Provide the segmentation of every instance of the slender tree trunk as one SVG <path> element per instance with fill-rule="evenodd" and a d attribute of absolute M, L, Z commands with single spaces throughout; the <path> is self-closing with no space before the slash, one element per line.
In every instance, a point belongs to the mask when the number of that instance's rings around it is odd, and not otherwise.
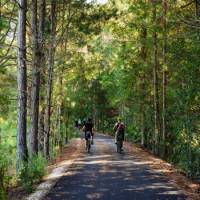
<path fill-rule="evenodd" d="M 39 144 L 37 145 L 39 146 L 38 149 L 42 152 L 44 152 L 44 117 L 45 111 L 44 113 L 45 103 L 45 97 L 44 93 L 45 89 L 45 67 L 45 58 L 44 41 L 45 41 L 44 36 L 45 21 L 46 11 L 46 0 L 40 0 L 39 9 L 39 20 L 38 29 L 39 47 L 40 55 L 39 53 L 40 59 L 39 57 L 40 63 L 40 73 L 41 71 L 40 78 L 41 79 L 40 82 L 40 104 L 41 110 L 39 114 L 39 125 L 38 130 L 39 128 L 38 135 L 38 140 Z"/>
<path fill-rule="evenodd" d="M 94 96 L 93 97 L 93 108 L 92 112 L 93 114 L 92 118 L 93 118 L 94 127 L 97 127 L 98 120 L 98 116 L 97 111 L 98 113 L 96 106 Z"/>
<path fill-rule="evenodd" d="M 144 146 L 145 144 L 145 101 L 144 103 L 145 95 L 145 76 L 143 73 L 141 76 L 141 86 L 142 98 L 140 107 L 141 115 L 141 145 Z M 142 44 L 141 53 L 141 57 L 143 61 L 144 65 L 146 65 L 146 57 L 147 59 L 146 46 L 147 30 L 145 26 L 143 26 L 142 29 L 141 36 Z"/>
<path fill-rule="evenodd" d="M 62 128 L 64 129 L 64 126 L 66 129 L 66 123 L 64 123 L 68 120 L 64 119 L 68 116 L 65 116 L 64 108 L 64 104 L 63 93 L 64 92 L 63 88 L 64 72 L 65 65 L 63 62 L 60 77 L 60 94 L 59 100 L 60 104 L 59 111 L 60 114 L 59 119 L 59 134 L 62 134 L 62 138 L 61 139 L 63 140 L 65 136 L 65 144 L 67 140 L 66 134 L 64 137 L 64 133 L 66 133 Z M 66 21 L 65 17 L 66 15 L 65 4 L 65 0 L 63 0 L 62 3 L 62 30 L 63 34 L 65 31 L 66 38 L 61 45 L 61 49 L 63 49 L 63 58 L 66 54 L 67 56 L 67 50 L 68 38 L 69 28 L 71 23 L 72 17 L 70 15 L 70 9 L 69 12 L 69 18 L 66 25 Z M 63 144 L 63 141 L 62 142 Z"/>
<path fill-rule="evenodd" d="M 63 94 L 64 96 L 63 91 L 63 83 L 64 75 L 63 77 L 64 71 L 64 66 L 63 64 L 61 72 L 62 74 L 60 76 L 60 86 L 59 91 L 60 89 L 59 100 L 59 109 L 58 107 L 59 112 L 58 110 L 59 115 L 58 119 L 59 119 L 58 127 L 60 138 L 59 144 L 61 151 L 63 146 L 63 144 L 62 146 L 63 142 L 63 129 L 62 131 L 64 115 L 63 109 L 64 111 L 63 106 L 64 108 L 63 101 L 64 103 Z"/>
<path fill-rule="evenodd" d="M 165 157 L 166 151 L 166 110 L 167 104 L 166 100 L 167 82 L 167 54 L 167 26 L 166 22 L 167 6 L 167 0 L 163 0 L 162 4 L 163 8 L 163 92 L 162 97 L 163 95 L 163 100 L 162 111 L 163 109 L 162 118 L 162 133 L 163 151 L 163 157 Z"/>
<path fill-rule="evenodd" d="M 145 146 L 145 110 L 144 95 L 144 76 L 142 76 L 141 79 L 141 85 L 143 100 L 142 99 L 140 107 L 141 117 L 141 123 L 140 127 L 141 125 L 141 131 L 140 129 L 141 135 L 141 146 Z"/>
<path fill-rule="evenodd" d="M 1 9 L 0 9 L 0 20 L 2 16 Z M 1 8 L 2 4 L 1 0 L 0 1 L 0 8 Z M 0 26 L 0 34 L 2 30 Z"/>
<path fill-rule="evenodd" d="M 58 127 L 60 137 L 59 146 L 61 151 L 62 151 L 63 145 L 64 135 L 63 130 L 64 114 L 63 109 L 64 111 L 63 107 L 64 107 L 63 101 L 64 103 L 63 94 L 64 96 L 63 91 L 63 86 L 64 72 L 64 68 L 65 66 L 63 62 L 62 65 L 60 77 L 59 98 L 59 128 Z M 62 3 L 63 3 L 62 8 L 63 9 L 62 14 L 62 32 L 64 32 L 65 16 L 65 12 L 66 12 L 64 8 L 65 6 L 65 0 L 63 0 Z M 61 48 L 63 49 L 63 56 L 67 55 L 66 54 L 66 52 L 67 38 L 66 41 L 61 44 Z M 68 26 L 67 29 L 68 31 Z"/>
<path fill-rule="evenodd" d="M 48 72 L 47 87 L 46 106 L 46 110 L 45 117 L 46 115 L 45 122 L 45 128 L 44 147 L 44 153 L 46 157 L 49 157 L 49 145 L 50 129 L 50 125 L 51 109 L 51 105 L 52 87 L 52 81 L 53 71 L 54 61 L 55 45 L 55 41 L 56 17 L 56 2 L 55 0 L 51 0 L 51 33 L 49 45 L 48 58 Z"/>
<path fill-rule="evenodd" d="M 44 111 L 44 107 L 43 107 L 40 113 L 39 117 L 39 121 L 38 136 L 38 149 L 42 154 L 44 151 L 44 116 L 45 112 Z"/>
<path fill-rule="evenodd" d="M 153 32 L 153 46 L 154 50 L 153 61 L 153 76 L 154 94 L 154 132 L 155 130 L 154 137 L 154 153 L 156 154 L 160 153 L 158 152 L 159 146 L 159 141 L 160 125 L 159 114 L 160 116 L 159 107 L 159 103 L 158 86 L 158 52 L 157 35 L 156 26 L 157 16 L 156 11 L 157 13 L 156 5 L 156 1 L 154 0 L 152 1 L 153 11 L 153 25 L 154 23 Z"/>
<path fill-rule="evenodd" d="M 59 112 L 58 121 L 59 119 L 58 123 L 58 127 L 59 141 L 59 147 L 62 152 L 63 146 L 63 132 L 62 128 L 63 124 L 63 105 L 62 101 L 58 108 L 58 114 Z"/>
<path fill-rule="evenodd" d="M 27 5 L 27 1 L 25 0 L 19 0 L 19 5 L 20 5 L 18 13 L 18 32 L 17 36 L 18 54 L 18 67 L 17 74 L 18 96 L 18 107 L 17 128 L 17 140 L 16 161 L 16 165 L 17 173 L 19 173 L 21 163 L 27 161 L 28 157 L 27 145 L 26 138 L 27 109 L 27 77 L 26 56 L 26 19 Z"/>
<path fill-rule="evenodd" d="M 196 19 L 198 19 L 200 14 L 200 11 L 199 13 L 200 10 L 199 9 L 200 5 L 199 7 L 200 3 L 199 0 L 195 0 L 195 13 Z"/>
<path fill-rule="evenodd" d="M 199 21 L 200 13 L 200 1 L 199 0 L 195 0 L 195 13 L 196 21 Z M 197 40 L 199 41 L 200 39 L 200 31 L 198 30 Z"/>
<path fill-rule="evenodd" d="M 39 54 L 38 33 L 38 24 L 37 13 L 38 15 L 37 9 L 38 5 L 37 4 L 37 0 L 32 0 L 32 84 L 31 103 L 31 123 L 30 142 L 30 155 L 31 157 L 38 154 L 38 129 L 39 109 L 39 97 L 40 81 L 40 77 Z"/>

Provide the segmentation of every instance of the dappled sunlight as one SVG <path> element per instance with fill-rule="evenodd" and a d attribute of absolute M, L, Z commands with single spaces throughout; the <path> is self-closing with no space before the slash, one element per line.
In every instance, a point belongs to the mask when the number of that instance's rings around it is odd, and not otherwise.
<path fill-rule="evenodd" d="M 61 166 L 53 170 L 51 174 L 50 174 L 44 179 L 49 179 L 47 180 L 57 178 L 62 176 L 64 171 L 65 171 L 66 166 L 68 166 L 73 163 L 72 162 L 70 159 L 70 161 L 66 161 L 61 163 L 62 164 L 58 166 Z"/>
<path fill-rule="evenodd" d="M 165 195 L 177 195 L 182 194 L 178 191 L 167 191 L 165 192 L 160 193 L 158 194 Z"/>
<path fill-rule="evenodd" d="M 134 180 L 134 177 L 128 176 L 130 177 L 123 178 L 124 181 L 127 181 Z"/>
<path fill-rule="evenodd" d="M 100 193 L 95 192 L 95 193 L 88 194 L 85 196 L 89 199 L 100 199 L 103 195 L 104 194 Z"/>
<path fill-rule="evenodd" d="M 170 189 L 168 190 L 174 189 L 172 187 L 164 185 L 160 183 L 160 184 L 155 185 L 147 186 L 144 187 L 145 191 L 147 189 L 162 189 L 160 188 L 166 189 Z"/>
<path fill-rule="evenodd" d="M 94 188 L 94 185 L 85 185 L 86 188 Z"/>
<path fill-rule="evenodd" d="M 49 175 L 46 179 L 46 180 L 57 179 L 64 176 L 72 176 L 78 173 L 74 172 L 61 172 L 64 171 L 64 170 L 61 171 L 58 172 L 60 173 L 54 173 Z"/>
<path fill-rule="evenodd" d="M 107 166 L 103 166 L 102 169 L 99 170 L 100 173 L 117 173 L 117 170 L 115 169 L 111 169 L 109 166 L 105 165 Z"/>
<path fill-rule="evenodd" d="M 185 199 L 181 192 L 178 193 L 174 185 L 162 174 L 167 170 L 154 170 L 148 167 L 155 161 L 150 161 L 142 160 L 130 154 L 125 152 L 121 155 L 117 154 L 115 150 L 115 145 L 108 140 L 95 139 L 95 144 L 92 148 L 92 154 L 86 154 L 75 160 L 68 170 L 68 172 L 63 173 L 60 181 L 51 193 L 52 198 L 50 199 L 56 200 L 61 198 L 61 196 L 57 197 L 53 194 L 60 194 L 60 191 L 63 191 L 64 199 L 76 200 L 79 199 L 87 200 L 94 199 L 100 199 L 121 200 L 125 198 L 130 200 L 135 199 L 176 199 L 176 195 L 180 194 L 180 199 Z"/>
<path fill-rule="evenodd" d="M 154 171 L 150 173 L 148 168 L 145 168 L 145 165 L 149 162 L 141 162 L 128 159 L 122 160 L 108 160 L 108 158 L 112 158 L 108 155 L 103 155 L 95 156 L 82 158 L 75 162 L 71 168 L 69 172 L 63 174 L 64 177 L 62 179 L 66 181 L 65 185 L 60 184 L 56 189 L 61 190 L 68 188 L 68 184 L 70 184 L 70 188 L 74 188 L 73 192 L 69 193 L 65 193 L 65 195 L 70 196 L 70 199 L 77 199 L 80 194 L 75 192 L 77 190 L 81 190 L 82 192 L 81 196 L 85 198 L 82 199 L 102 199 L 105 198 L 106 200 L 109 195 L 111 199 L 114 199 L 116 194 L 113 190 L 113 188 L 118 188 L 121 194 L 125 193 L 127 196 L 132 195 L 140 196 L 146 193 L 152 194 L 158 199 L 161 197 L 171 198 L 170 197 L 181 193 L 175 191 L 173 186 L 168 183 L 158 174 Z M 140 179 L 143 180 L 145 185 L 138 184 Z M 137 172 L 141 170 L 143 170 L 143 177 Z M 122 180 L 125 185 L 119 185 Z M 89 191 L 92 190 L 92 192 Z"/>
<path fill-rule="evenodd" d="M 114 157 L 108 154 L 106 155 L 107 154 L 104 155 L 93 155 L 88 158 L 90 159 L 94 159 L 107 158 Z"/>
<path fill-rule="evenodd" d="M 120 164 L 127 165 L 133 165 L 131 164 L 138 165 L 143 165 L 150 164 L 153 162 L 144 161 L 143 163 L 142 161 L 140 162 L 129 160 L 98 160 L 94 161 L 94 160 L 92 161 L 77 161 L 74 163 L 78 164 L 93 165 L 99 164 L 100 165 L 108 164 L 117 165 L 122 165 Z"/>
<path fill-rule="evenodd" d="M 168 173 L 172 170 L 168 169 L 154 169 L 154 171 L 162 173 Z"/>

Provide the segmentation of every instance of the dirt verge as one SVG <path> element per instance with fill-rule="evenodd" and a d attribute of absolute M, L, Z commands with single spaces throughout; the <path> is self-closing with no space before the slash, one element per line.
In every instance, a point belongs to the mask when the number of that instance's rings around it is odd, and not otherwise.
<path fill-rule="evenodd" d="M 165 174 L 170 180 L 172 182 L 179 188 L 192 200 L 199 200 L 200 198 L 200 184 L 197 183 L 191 180 L 184 175 L 181 171 L 171 164 L 165 161 L 164 161 L 158 157 L 157 157 L 151 153 L 135 145 L 128 142 L 125 142 L 125 148 L 135 156 L 133 157 L 138 157 L 138 158 L 148 162 L 148 165 L 153 169 L 160 172 Z"/>

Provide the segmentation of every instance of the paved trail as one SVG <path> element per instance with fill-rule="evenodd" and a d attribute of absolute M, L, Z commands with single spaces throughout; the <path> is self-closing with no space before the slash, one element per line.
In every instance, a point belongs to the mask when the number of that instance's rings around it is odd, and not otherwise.
<path fill-rule="evenodd" d="M 88 155 L 83 149 L 83 154 L 74 162 L 66 173 L 58 182 L 45 199 L 46 200 L 85 200 L 91 199 L 114 200 L 179 200 L 187 199 L 162 173 L 157 172 L 152 169 L 143 161 L 134 157 L 134 155 L 130 154 L 125 150 L 123 154 L 117 154 L 115 145 L 113 139 L 107 136 L 100 135 L 95 139 L 95 143 L 92 147 L 92 152 Z"/>

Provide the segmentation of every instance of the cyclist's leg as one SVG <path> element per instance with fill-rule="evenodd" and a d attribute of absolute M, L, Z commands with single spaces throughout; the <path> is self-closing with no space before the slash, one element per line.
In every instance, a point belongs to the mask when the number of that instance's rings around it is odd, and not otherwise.
<path fill-rule="evenodd" d="M 88 147 L 88 139 L 86 137 L 85 140 L 86 150 Z"/>
<path fill-rule="evenodd" d="M 117 134 L 118 134 L 116 130 L 115 135 L 115 144 L 117 144 Z"/>
<path fill-rule="evenodd" d="M 94 142 L 94 133 L 92 131 L 91 136 L 91 144 L 95 143 Z"/>
<path fill-rule="evenodd" d="M 117 152 L 120 153 L 120 141 L 119 140 L 115 141 L 118 143 L 116 143 L 117 145 Z"/>

